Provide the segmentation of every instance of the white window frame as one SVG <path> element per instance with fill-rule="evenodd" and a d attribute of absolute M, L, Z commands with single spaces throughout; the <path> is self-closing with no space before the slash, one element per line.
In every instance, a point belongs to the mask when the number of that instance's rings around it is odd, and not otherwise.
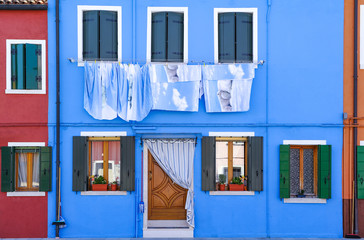
<path fill-rule="evenodd" d="M 188 63 L 188 7 L 148 7 L 147 12 L 147 54 L 146 52 L 147 59 L 147 63 L 159 63 L 157 62 L 151 62 L 151 48 L 152 18 L 152 14 L 158 12 L 174 12 L 183 13 L 184 15 L 184 41 L 183 52 L 184 50 L 183 59 L 183 63 Z M 177 64 L 182 62 L 176 62 Z M 158 62 L 161 63 L 166 63 L 164 62 Z M 171 63 L 173 62 L 169 62 L 167 63 Z"/>
<path fill-rule="evenodd" d="M 117 46 L 118 56 L 118 62 L 122 62 L 122 26 L 121 22 L 122 16 L 122 7 L 120 6 L 104 6 L 78 5 L 77 8 L 77 15 L 78 37 L 78 66 L 84 66 L 83 55 L 82 53 L 83 49 L 83 12 L 86 11 L 90 11 L 94 10 L 99 11 L 110 11 L 117 12 L 117 18 L 118 40 Z"/>
<path fill-rule="evenodd" d="M 47 78 L 46 71 L 46 41 L 44 40 L 38 40 L 18 39 L 7 39 L 6 42 L 6 86 L 5 93 L 8 94 L 46 94 L 46 76 Z M 42 69 L 41 78 L 42 80 L 41 89 L 12 89 L 11 86 L 11 45 L 14 44 L 34 44 L 41 45 L 41 53 L 42 61 L 41 65 Z"/>
<path fill-rule="evenodd" d="M 258 9 L 256 8 L 214 8 L 214 58 L 215 64 L 219 63 L 218 52 L 218 40 L 219 42 L 218 33 L 218 14 L 221 13 L 239 12 L 246 13 L 252 13 L 253 15 L 253 63 L 257 63 L 258 61 Z"/>

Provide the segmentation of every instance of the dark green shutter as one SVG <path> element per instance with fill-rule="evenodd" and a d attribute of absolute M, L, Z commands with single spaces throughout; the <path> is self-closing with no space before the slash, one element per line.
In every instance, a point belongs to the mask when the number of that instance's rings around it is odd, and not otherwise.
<path fill-rule="evenodd" d="M 215 177 L 216 173 L 216 144 L 215 137 L 203 137 L 202 140 L 202 166 L 201 187 L 202 191 L 215 191 L 216 189 L 216 181 Z"/>
<path fill-rule="evenodd" d="M 26 73 L 25 68 L 25 44 L 17 44 L 16 47 L 16 51 L 17 77 L 16 89 L 26 89 L 25 86 L 25 77 Z"/>
<path fill-rule="evenodd" d="M 1 192 L 11 192 L 15 190 L 15 152 L 13 147 L 1 147 Z"/>
<path fill-rule="evenodd" d="M 280 198 L 290 198 L 290 146 L 288 145 L 280 145 Z"/>
<path fill-rule="evenodd" d="M 100 57 L 99 41 L 100 37 L 99 16 L 99 11 L 84 11 L 83 14 L 83 60 L 92 60 L 99 59 Z"/>
<path fill-rule="evenodd" d="M 26 44 L 26 58 L 25 63 L 26 63 L 25 67 L 26 71 L 26 84 L 25 89 L 38 89 L 38 81 L 40 80 L 38 74 L 38 54 L 40 53 L 38 49 L 38 45 L 34 44 Z"/>
<path fill-rule="evenodd" d="M 121 137 L 120 140 L 120 145 L 121 143 L 120 150 L 121 157 L 120 162 L 120 190 L 125 191 L 134 191 L 135 187 L 135 137 L 133 136 L 128 136 L 124 137 Z"/>
<path fill-rule="evenodd" d="M 248 140 L 248 190 L 251 191 L 262 191 L 263 189 L 263 137 L 249 137 Z"/>
<path fill-rule="evenodd" d="M 100 11 L 100 59 L 103 60 L 117 60 L 118 58 L 118 19 L 117 12 L 111 11 Z"/>
<path fill-rule="evenodd" d="M 40 173 L 39 182 L 39 191 L 51 191 L 52 189 L 52 148 L 50 147 L 41 147 L 40 150 L 40 170 L 39 175 Z"/>
<path fill-rule="evenodd" d="M 160 12 L 156 13 L 152 13 L 152 20 L 151 53 L 151 61 L 154 62 L 165 62 L 167 58 L 167 54 L 166 50 L 167 46 L 167 13 L 165 12 Z"/>
<path fill-rule="evenodd" d="M 239 62 L 252 62 L 253 60 L 253 32 L 252 28 L 253 22 L 252 17 L 253 19 L 253 14 L 249 13 L 236 13 L 236 61 Z"/>
<path fill-rule="evenodd" d="M 218 15 L 218 52 L 219 62 L 234 62 L 235 60 L 235 13 L 221 13 L 219 14 Z"/>
<path fill-rule="evenodd" d="M 321 198 L 327 199 L 331 198 L 331 145 L 319 145 L 318 148 L 318 197 Z"/>
<path fill-rule="evenodd" d="M 87 157 L 88 153 L 87 148 L 88 150 L 87 143 L 87 137 L 75 136 L 73 138 L 73 181 L 72 190 L 75 191 L 86 191 L 87 189 L 88 182 L 87 169 Z"/>
<path fill-rule="evenodd" d="M 167 44 L 168 48 L 167 51 L 167 58 L 169 62 L 183 62 L 183 57 L 184 35 L 184 14 L 182 13 L 168 12 L 168 31 Z"/>
<path fill-rule="evenodd" d="M 357 195 L 358 199 L 364 199 L 364 146 L 357 146 Z"/>

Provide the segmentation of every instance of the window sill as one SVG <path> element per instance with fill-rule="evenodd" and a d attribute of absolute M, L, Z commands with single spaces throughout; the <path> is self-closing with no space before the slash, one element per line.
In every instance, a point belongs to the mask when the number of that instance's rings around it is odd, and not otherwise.
<path fill-rule="evenodd" d="M 209 194 L 212 195 L 229 196 L 239 195 L 246 196 L 253 196 L 255 195 L 255 191 L 210 191 Z"/>
<path fill-rule="evenodd" d="M 45 192 L 29 192 L 23 191 L 25 192 L 7 192 L 7 197 L 34 197 L 45 196 Z"/>
<path fill-rule="evenodd" d="M 327 202 L 327 200 L 326 199 L 314 198 L 284 198 L 284 203 L 307 203 L 326 204 Z"/>
<path fill-rule="evenodd" d="M 118 196 L 127 195 L 127 192 L 125 191 L 81 191 L 81 195 L 86 196 Z"/>
<path fill-rule="evenodd" d="M 5 93 L 8 94 L 46 94 L 46 91 L 44 90 L 17 90 L 9 89 L 5 89 Z"/>

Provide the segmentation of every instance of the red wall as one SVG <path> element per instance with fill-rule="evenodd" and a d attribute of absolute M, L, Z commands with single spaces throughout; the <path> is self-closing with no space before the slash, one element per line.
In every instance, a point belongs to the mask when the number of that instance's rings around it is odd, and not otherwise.
<path fill-rule="evenodd" d="M 9 142 L 45 142 L 48 146 L 48 130 L 47 126 L 48 118 L 48 86 L 47 89 L 47 94 L 5 94 L 6 84 L 6 39 L 23 39 L 46 40 L 47 46 L 47 11 L 25 10 L 0 10 L 0 146 L 7 146 Z M 47 210 L 48 200 L 47 193 L 45 197 L 7 197 L 6 193 L 0 193 L 0 238 L 13 237 L 29 238 L 34 237 L 44 238 L 47 237 Z M 48 75 L 48 68 L 45 74 Z M 46 54 L 48 56 L 48 48 Z M 46 80 L 48 85 L 48 77 Z"/>

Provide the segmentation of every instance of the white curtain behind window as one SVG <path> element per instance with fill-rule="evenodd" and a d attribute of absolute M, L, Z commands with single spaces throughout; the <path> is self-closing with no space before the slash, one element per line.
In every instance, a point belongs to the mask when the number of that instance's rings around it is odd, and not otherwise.
<path fill-rule="evenodd" d="M 34 153 L 33 156 L 33 172 L 32 183 L 32 187 L 39 187 L 39 173 L 40 165 L 39 167 L 40 161 L 40 154 L 38 153 Z"/>
<path fill-rule="evenodd" d="M 27 187 L 27 153 L 18 153 L 18 187 Z"/>

